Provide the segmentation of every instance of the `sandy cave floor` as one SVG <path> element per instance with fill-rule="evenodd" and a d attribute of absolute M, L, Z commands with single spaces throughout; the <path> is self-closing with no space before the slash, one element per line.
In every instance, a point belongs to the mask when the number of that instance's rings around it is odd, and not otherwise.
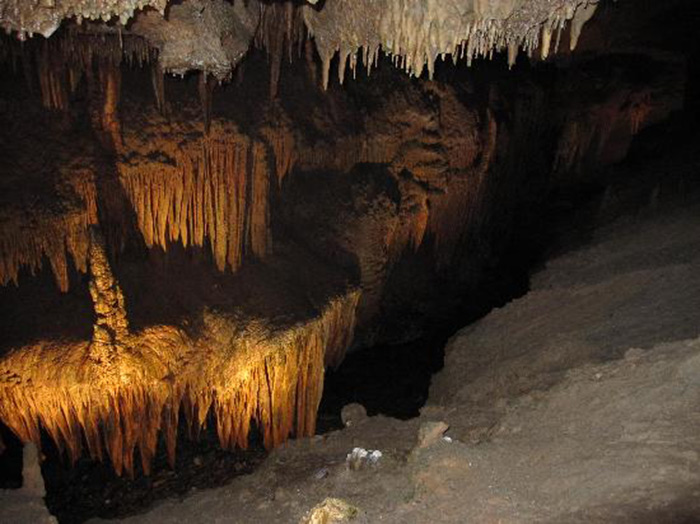
<path fill-rule="evenodd" d="M 418 419 L 400 421 L 379 416 L 360 420 L 344 430 L 292 442 L 274 451 L 258 470 L 222 488 L 194 493 L 182 500 L 165 501 L 146 514 L 129 517 L 125 522 L 298 522 L 308 510 L 328 497 L 341 498 L 359 509 L 355 522 L 700 522 L 700 218 L 700 205 L 691 204 L 628 217 L 596 232 L 587 246 L 553 259 L 533 279 L 531 292 L 456 334 L 448 344 L 445 369 L 434 380 L 428 404 Z M 383 451 L 378 465 L 352 470 L 346 464 L 346 454 L 356 446 Z M 439 438 L 427 447 L 417 447 L 419 428 L 432 421 L 447 422 L 452 443 Z"/>

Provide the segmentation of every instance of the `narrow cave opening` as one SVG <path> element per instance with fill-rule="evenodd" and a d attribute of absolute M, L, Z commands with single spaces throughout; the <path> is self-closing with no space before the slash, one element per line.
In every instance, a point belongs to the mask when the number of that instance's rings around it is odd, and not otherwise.
<path fill-rule="evenodd" d="M 695 202 L 700 74 L 694 26 L 700 14 L 693 1 L 675 0 L 664 6 L 645 0 L 539 2 L 466 2 L 455 11 L 411 0 L 401 3 L 363 1 L 364 13 L 342 0 L 320 2 L 195 0 L 154 3 L 134 15 L 118 1 L 101 15 L 106 22 L 84 20 L 71 0 L 35 12 L 10 0 L 0 0 L 0 24 L 11 33 L 0 38 L 0 421 L 0 496 L 8 492 L 7 518 L 39 522 L 46 510 L 64 524 L 138 515 L 173 497 L 183 500 L 270 467 L 266 457 L 299 441 L 327 442 L 349 427 L 341 413 L 348 404 L 361 404 L 368 414 L 422 422 L 423 408 L 434 409 L 433 376 L 443 369 L 449 339 L 530 291 L 530 275 L 545 268 L 552 257 L 590 244 L 597 230 L 619 219 Z M 498 425 L 476 410 L 474 420 L 488 419 L 475 442 L 491 438 Z M 43 478 L 40 488 L 26 488 L 32 466 Z M 279 521 L 299 521 L 293 510 Z M 28 502 L 42 500 L 36 516 Z M 36 445 L 40 459 L 26 458 Z"/>

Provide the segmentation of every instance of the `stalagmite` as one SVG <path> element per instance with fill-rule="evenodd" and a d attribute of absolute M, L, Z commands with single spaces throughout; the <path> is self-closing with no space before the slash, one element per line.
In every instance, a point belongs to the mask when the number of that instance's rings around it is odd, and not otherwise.
<path fill-rule="evenodd" d="M 269 230 L 269 183 L 270 171 L 264 145 L 240 134 L 221 139 L 214 137 L 204 138 L 186 147 L 178 147 L 171 162 L 147 162 L 137 165 L 124 162 L 119 164 L 120 178 L 137 215 L 138 225 L 148 246 L 158 245 L 167 250 L 169 242 L 181 242 L 183 246 L 205 246 L 205 240 L 209 241 L 216 265 L 222 271 L 228 267 L 234 271 L 240 267 L 245 252 L 262 258 L 270 249 L 271 241 Z"/>
<path fill-rule="evenodd" d="M 90 356 L 96 363 L 108 365 L 115 356 L 113 352 L 125 348 L 129 343 L 129 325 L 127 320 L 125 303 L 123 294 L 113 275 L 106 255 L 104 242 L 98 229 L 93 227 L 90 231 L 90 239 L 89 258 L 91 279 L 89 289 L 95 311 L 96 318 L 93 328 L 93 336 L 90 348 Z"/>

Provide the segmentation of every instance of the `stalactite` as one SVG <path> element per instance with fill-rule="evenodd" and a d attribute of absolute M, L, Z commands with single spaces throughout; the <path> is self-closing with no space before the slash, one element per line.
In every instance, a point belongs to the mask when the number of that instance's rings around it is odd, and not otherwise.
<path fill-rule="evenodd" d="M 78 24 L 82 24 L 83 19 L 108 22 L 112 17 L 118 18 L 122 26 L 126 25 L 128 21 L 136 11 L 148 7 L 152 7 L 164 15 L 167 0 L 89 0 L 62 0 L 56 1 L 52 0 L 39 2 L 22 0 L 4 0 L 0 5 L 0 24 L 6 32 L 17 31 L 20 39 L 24 40 L 27 34 L 39 33 L 47 38 L 55 32 L 63 20 L 74 17 L 78 19 Z"/>
<path fill-rule="evenodd" d="M 512 66 L 520 47 L 529 54 L 541 47 L 542 27 L 548 27 L 547 37 L 555 29 L 560 31 L 568 21 L 572 21 L 572 48 L 575 47 L 580 29 L 592 15 L 598 3 L 591 1 L 564 0 L 546 5 L 531 1 L 512 1 L 498 9 L 487 3 L 477 2 L 471 5 L 449 0 L 442 2 L 425 2 L 421 0 L 338 0 L 327 3 L 321 11 L 307 6 L 304 10 L 305 23 L 310 36 L 314 37 L 323 65 L 322 84 L 325 89 L 328 85 L 332 58 L 337 54 L 339 58 L 338 79 L 342 85 L 348 66 L 354 75 L 358 63 L 362 61 L 369 71 L 376 60 L 380 49 L 392 58 L 393 64 L 418 77 L 426 70 L 432 79 L 437 58 L 449 56 L 466 59 L 468 64 L 476 57 L 492 58 L 494 51 L 506 51 Z"/>
<path fill-rule="evenodd" d="M 263 144 L 255 142 L 249 150 L 250 174 L 250 196 L 248 218 L 248 231 L 246 243 L 250 248 L 251 253 L 260 258 L 266 255 L 271 245 L 271 240 L 269 226 L 269 193 L 270 175 Z"/>
<path fill-rule="evenodd" d="M 295 165 L 297 158 L 296 143 L 292 129 L 291 123 L 286 121 L 284 115 L 275 115 L 275 125 L 264 126 L 260 131 L 261 135 L 270 147 L 274 155 L 275 163 L 275 170 L 278 186 L 281 186 L 282 182 L 287 175 L 290 174 Z"/>
<path fill-rule="evenodd" d="M 204 132 L 208 136 L 211 127 L 212 107 L 212 99 L 215 83 L 213 77 L 210 77 L 206 71 L 201 71 L 199 75 L 198 91 L 202 108 Z"/>
<path fill-rule="evenodd" d="M 26 75 L 26 70 L 30 69 L 32 62 L 36 64 L 42 103 L 48 110 L 68 110 L 69 93 L 74 93 L 84 75 L 90 74 L 94 65 L 99 63 L 101 68 L 111 67 L 116 68 L 123 63 L 129 66 L 138 66 L 157 61 L 157 50 L 149 46 L 143 38 L 133 35 L 122 35 L 115 33 L 87 33 L 72 28 L 48 40 L 19 43 L 14 39 L 4 39 L 3 43 L 11 50 L 12 56 L 21 56 L 25 70 L 25 76 L 33 83 L 33 75 Z"/>
<path fill-rule="evenodd" d="M 318 84 L 318 73 L 314 54 L 315 50 L 312 40 L 307 39 L 304 48 L 304 53 L 307 71 L 308 70 L 311 81 L 314 85 Z"/>
<path fill-rule="evenodd" d="M 152 82 L 157 109 L 161 115 L 165 115 L 166 111 L 165 86 L 164 83 L 164 74 L 158 62 L 157 61 L 153 63 L 151 70 L 152 76 Z"/>
<path fill-rule="evenodd" d="M 421 199 L 414 198 L 411 204 L 402 203 L 403 210 L 395 224 L 389 229 L 386 240 L 386 247 L 388 254 L 388 262 L 390 266 L 394 264 L 405 254 L 406 250 L 410 250 L 415 253 L 423 242 L 427 229 L 429 214 L 427 198 L 423 194 Z"/>
<path fill-rule="evenodd" d="M 68 103 L 68 97 L 66 79 L 67 72 L 51 53 L 48 45 L 45 41 L 37 57 L 39 82 L 43 105 L 48 109 L 59 110 L 63 110 L 67 109 Z"/>
<path fill-rule="evenodd" d="M 103 132 L 108 138 L 111 148 L 116 149 L 122 146 L 121 129 L 119 115 L 119 103 L 121 87 L 121 70 L 119 66 L 107 63 L 100 63 L 100 71 L 101 83 L 103 87 L 102 97 L 103 101 L 101 113 L 101 127 Z"/>
<path fill-rule="evenodd" d="M 330 142 L 320 140 L 311 144 L 306 144 L 297 148 L 295 164 L 302 169 L 316 169 L 320 167 L 345 172 L 358 163 L 363 162 L 386 164 L 392 161 L 401 145 L 402 141 L 400 137 L 387 135 L 368 136 L 364 135 L 358 135 L 342 136 Z"/>
<path fill-rule="evenodd" d="M 47 41 L 51 47 L 52 53 L 60 63 L 78 66 L 80 71 L 84 71 L 91 67 L 97 60 L 117 65 L 123 63 L 130 67 L 142 67 L 146 64 L 156 62 L 158 54 L 157 50 L 148 44 L 144 38 L 136 35 L 113 32 L 90 33 L 77 29 L 73 29 Z"/>
<path fill-rule="evenodd" d="M 120 178 L 137 216 L 139 227 L 148 246 L 158 245 L 167 250 L 169 242 L 181 242 L 183 246 L 203 246 L 208 239 L 217 268 L 223 271 L 228 267 L 234 271 L 240 267 L 244 253 L 249 252 L 261 258 L 270 250 L 271 240 L 269 230 L 269 181 L 270 171 L 264 145 L 240 135 L 224 139 L 204 138 L 194 146 L 178 148 L 172 163 L 152 162 L 135 166 L 124 162 L 119 165 Z"/>
<path fill-rule="evenodd" d="M 653 116 L 653 106 L 649 90 L 631 91 L 618 92 L 597 105 L 580 112 L 573 112 L 572 116 L 564 123 L 554 162 L 554 171 L 561 173 L 580 173 L 584 168 L 618 161 L 625 156 L 633 138 Z"/>
<path fill-rule="evenodd" d="M 491 112 L 487 110 L 481 138 L 481 153 L 478 164 L 466 172 L 466 176 L 453 177 L 448 182 L 443 195 L 430 199 L 430 210 L 427 227 L 427 231 L 433 239 L 433 252 L 439 267 L 448 267 L 451 263 L 458 247 L 469 229 L 478 231 L 486 217 L 484 205 L 488 204 L 486 197 L 489 179 L 489 171 L 496 151 L 498 130 L 497 123 Z"/>
<path fill-rule="evenodd" d="M 281 67 L 284 55 L 287 54 L 287 59 L 291 62 L 295 51 L 300 57 L 305 39 L 302 9 L 292 2 L 263 4 L 259 26 L 255 38 L 255 43 L 257 47 L 265 49 L 269 53 L 270 69 L 270 98 L 274 99 L 277 95 Z"/>
<path fill-rule="evenodd" d="M 578 9 L 576 11 L 572 18 L 570 33 L 570 50 L 573 51 L 576 49 L 581 33 L 583 27 L 594 15 L 598 4 L 588 4 L 582 6 Z"/>
<path fill-rule="evenodd" d="M 642 128 L 650 119 L 653 109 L 652 98 L 651 93 L 647 91 L 632 94 L 629 104 L 628 116 L 630 123 L 631 134 L 634 135 L 638 134 Z"/>
<path fill-rule="evenodd" d="M 87 269 L 88 230 L 90 226 L 98 223 L 96 187 L 91 174 L 85 173 L 84 177 L 77 178 L 70 182 L 71 191 L 81 199 L 82 206 L 59 215 L 43 215 L 7 220 L 0 223 L 0 286 L 13 282 L 17 285 L 21 267 L 27 267 L 33 275 L 42 265 L 43 256 L 47 258 L 53 271 L 58 287 L 64 292 L 69 289 L 68 266 L 66 253 L 70 254 L 77 269 L 84 273 Z"/>
<path fill-rule="evenodd" d="M 117 473 L 134 474 L 135 449 L 138 449 L 143 471 L 148 475 L 160 433 L 164 437 L 170 460 L 173 465 L 179 414 L 182 408 L 187 426 L 195 434 L 206 424 L 209 413 L 213 413 L 221 445 L 226 448 L 247 447 L 251 423 L 262 429 L 265 445 L 270 448 L 282 443 L 293 434 L 299 437 L 314 435 L 316 414 L 323 389 L 324 365 L 339 363 L 352 336 L 359 293 L 355 291 L 330 299 L 326 307 L 310 320 L 282 328 L 269 325 L 260 320 L 236 320 L 220 315 L 205 314 L 204 338 L 192 339 L 176 327 L 155 326 L 133 334 L 118 333 L 127 329 L 116 285 L 108 272 L 98 276 L 104 266 L 95 250 L 92 259 L 95 306 L 103 311 L 97 321 L 116 333 L 96 352 L 94 342 L 41 342 L 14 351 L 0 359 L 0 418 L 23 440 L 40 444 L 40 428 L 44 429 L 73 462 L 81 455 L 84 441 L 90 455 L 98 461 L 108 457 Z"/>

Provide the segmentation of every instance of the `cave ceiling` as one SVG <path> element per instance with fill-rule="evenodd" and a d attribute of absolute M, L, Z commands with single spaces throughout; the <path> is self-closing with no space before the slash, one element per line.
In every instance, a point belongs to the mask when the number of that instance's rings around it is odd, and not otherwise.
<path fill-rule="evenodd" d="M 160 65 L 166 73 L 183 74 L 193 69 L 210 73 L 220 80 L 226 80 L 256 39 L 274 53 L 281 32 L 289 43 L 297 34 L 307 34 L 313 37 L 323 65 L 323 83 L 328 84 L 331 60 L 336 56 L 353 71 L 360 60 L 368 68 L 375 62 L 380 50 L 390 55 L 398 67 L 417 77 L 426 70 L 431 76 L 437 58 L 460 58 L 491 57 L 494 52 L 507 51 L 511 64 L 520 50 L 545 57 L 562 44 L 575 48 L 582 27 L 595 11 L 598 0 L 335 0 L 296 2 L 264 2 L 260 0 L 183 0 L 175 3 L 164 0 L 0 0 L 0 26 L 22 40 L 37 34 L 48 38 L 63 24 L 85 33 L 114 33 L 141 37 L 158 52 Z M 346 67 L 338 67 L 339 80 L 343 82 Z M 566 43 L 561 37 L 566 31 Z"/>

